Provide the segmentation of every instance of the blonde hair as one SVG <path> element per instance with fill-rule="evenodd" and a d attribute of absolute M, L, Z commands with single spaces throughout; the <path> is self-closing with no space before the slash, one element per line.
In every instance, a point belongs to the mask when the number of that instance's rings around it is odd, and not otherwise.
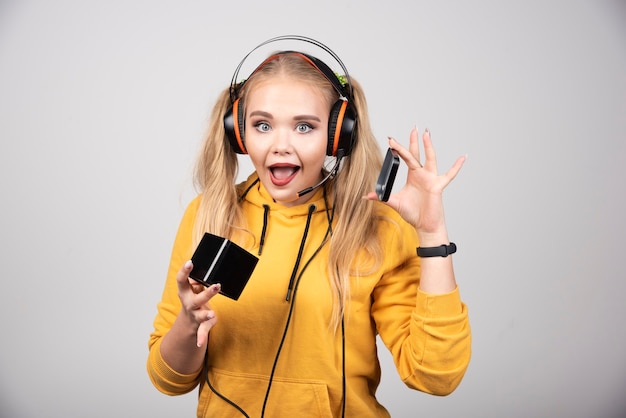
<path fill-rule="evenodd" d="M 352 93 L 351 101 L 358 114 L 356 140 L 350 156 L 344 158 L 341 168 L 336 176 L 324 186 L 330 196 L 334 196 L 335 223 L 330 243 L 328 272 L 334 299 L 331 328 L 336 329 L 341 323 L 350 294 L 350 277 L 365 273 L 381 263 L 382 253 L 377 237 L 377 223 L 374 202 L 361 198 L 373 189 L 382 161 L 380 149 L 371 129 L 365 96 L 359 83 L 351 77 Z M 247 242 L 251 234 L 247 233 L 245 222 L 238 200 L 240 192 L 235 184 L 238 168 L 237 157 L 226 136 L 223 124 L 223 116 L 231 104 L 230 87 L 221 93 L 212 111 L 209 128 L 196 164 L 195 181 L 201 195 L 200 205 L 194 228 L 194 247 L 205 232 L 228 237 L 239 242 Z M 266 64 L 248 79 L 239 93 L 244 110 L 246 97 L 259 81 L 267 80 L 280 74 L 290 76 L 317 86 L 327 99 L 329 111 L 339 95 L 327 78 L 296 54 L 284 54 Z M 350 222 L 355 219 L 369 220 L 365 222 Z"/>

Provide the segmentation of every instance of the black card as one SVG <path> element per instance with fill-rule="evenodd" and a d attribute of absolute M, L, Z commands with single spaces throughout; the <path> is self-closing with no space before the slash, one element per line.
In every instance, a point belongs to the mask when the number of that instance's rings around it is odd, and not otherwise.
<path fill-rule="evenodd" d="M 191 278 L 208 287 L 213 284 L 220 283 L 221 287 L 220 293 L 232 299 L 237 300 L 242 292 L 257 264 L 258 258 L 228 239 L 211 234 L 206 232 L 192 256 L 193 268 L 190 274 Z"/>

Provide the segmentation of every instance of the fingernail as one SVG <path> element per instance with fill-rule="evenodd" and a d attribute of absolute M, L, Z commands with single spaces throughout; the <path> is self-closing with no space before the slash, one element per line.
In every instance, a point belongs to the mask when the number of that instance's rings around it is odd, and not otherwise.
<path fill-rule="evenodd" d="M 209 312 L 207 315 L 207 319 L 210 320 L 214 318 L 214 316 L 212 312 Z"/>
<path fill-rule="evenodd" d="M 185 266 L 184 264 L 185 269 L 191 269 L 192 267 L 192 262 L 193 261 L 189 260 L 185 263 Z"/>
<path fill-rule="evenodd" d="M 221 289 L 221 285 L 222 284 L 218 283 L 214 285 L 214 289 L 213 289 L 215 293 L 219 293 L 219 292 Z"/>

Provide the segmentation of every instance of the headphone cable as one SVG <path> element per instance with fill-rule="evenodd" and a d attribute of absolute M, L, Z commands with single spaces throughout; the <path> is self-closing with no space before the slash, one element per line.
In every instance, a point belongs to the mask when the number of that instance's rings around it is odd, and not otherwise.
<path fill-rule="evenodd" d="M 223 395 L 214 388 L 210 382 L 209 377 L 208 368 L 208 342 L 207 344 L 207 349 L 205 352 L 205 364 L 203 368 L 204 369 L 205 377 L 206 382 L 211 391 L 217 396 L 239 411 L 245 418 L 250 418 L 248 414 L 240 407 L 235 403 Z"/>
<path fill-rule="evenodd" d="M 335 210 L 334 205 L 331 211 L 332 215 L 328 216 L 328 205 L 326 193 L 326 188 L 324 188 L 324 199 L 326 203 L 326 208 L 327 218 L 329 222 L 325 236 L 321 243 L 312 255 L 307 261 L 298 275 L 294 285 L 290 306 L 282 337 L 278 347 L 271 373 L 269 377 L 268 385 L 262 409 L 261 418 L 264 418 L 264 416 L 276 368 L 286 337 L 295 305 L 296 296 L 300 281 L 307 268 L 312 261 L 322 249 L 332 234 L 332 222 Z M 345 375 L 344 377 L 344 394 L 345 392 Z"/>

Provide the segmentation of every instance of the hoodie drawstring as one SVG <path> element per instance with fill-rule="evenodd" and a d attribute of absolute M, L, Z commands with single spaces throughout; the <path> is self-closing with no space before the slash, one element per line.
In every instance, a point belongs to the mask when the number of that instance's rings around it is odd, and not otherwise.
<path fill-rule="evenodd" d="M 292 273 L 289 283 L 286 297 L 286 301 L 290 301 L 291 296 L 297 271 L 299 267 L 301 260 L 304 247 L 308 233 L 313 213 L 316 209 L 316 205 L 311 204 L 308 209 L 307 219 L 305 228 L 303 236 L 301 242 L 297 257 Z"/>
<path fill-rule="evenodd" d="M 263 220 L 263 225 L 260 240 L 258 255 L 261 256 L 267 230 L 268 218 L 269 214 L 270 206 L 266 204 L 263 204 L 264 211 Z"/>

